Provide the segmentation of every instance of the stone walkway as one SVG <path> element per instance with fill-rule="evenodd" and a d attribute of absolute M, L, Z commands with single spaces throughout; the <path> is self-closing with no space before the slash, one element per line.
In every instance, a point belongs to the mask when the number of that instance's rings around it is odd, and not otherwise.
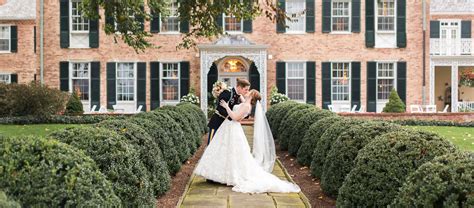
<path fill-rule="evenodd" d="M 276 193 L 254 194 L 245 194 L 231 191 L 232 186 L 226 186 L 221 184 L 207 183 L 205 179 L 199 176 L 193 175 L 188 183 L 184 194 L 178 203 L 177 207 L 186 208 L 202 207 L 211 208 L 235 208 L 239 207 L 246 208 L 258 207 L 259 208 L 300 208 L 311 207 L 307 199 L 302 192 L 298 193 Z M 273 174 L 284 180 L 292 181 L 292 179 L 278 160 L 276 161 Z M 252 147 L 253 137 L 253 126 L 243 126 L 249 142 L 251 148 Z"/>

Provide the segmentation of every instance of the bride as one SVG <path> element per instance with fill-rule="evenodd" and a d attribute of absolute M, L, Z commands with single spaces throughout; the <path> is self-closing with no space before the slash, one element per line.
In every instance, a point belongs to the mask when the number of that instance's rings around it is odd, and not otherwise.
<path fill-rule="evenodd" d="M 273 139 L 262 107 L 259 101 L 261 98 L 259 92 L 255 90 L 251 90 L 244 96 L 245 102 L 239 105 L 234 106 L 231 110 L 225 101 L 221 101 L 220 105 L 226 109 L 231 120 L 226 119 L 222 124 L 215 134 L 214 138 L 208 146 L 194 172 L 195 174 L 216 182 L 233 186 L 232 190 L 237 192 L 250 193 L 277 192 L 299 192 L 300 188 L 296 184 L 281 180 L 277 177 L 271 174 L 276 157 Z M 249 114 L 251 110 L 251 106 L 257 104 L 255 114 L 254 138 L 253 153 L 250 152 L 250 148 L 245 134 L 239 122 Z"/>

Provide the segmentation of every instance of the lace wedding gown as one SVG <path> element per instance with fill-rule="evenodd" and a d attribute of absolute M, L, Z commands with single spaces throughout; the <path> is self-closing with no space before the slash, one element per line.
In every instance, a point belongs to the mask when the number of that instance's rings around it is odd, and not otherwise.
<path fill-rule="evenodd" d="M 287 181 L 280 180 L 279 178 L 263 169 L 254 158 L 251 153 L 249 145 L 246 136 L 240 123 L 235 121 L 231 121 L 226 119 L 216 132 L 214 137 L 205 151 L 194 172 L 195 174 L 216 182 L 233 186 L 232 190 L 237 192 L 250 193 L 277 192 L 300 192 L 300 188 L 296 185 Z M 238 110 L 238 104 L 233 109 L 234 112 Z"/>

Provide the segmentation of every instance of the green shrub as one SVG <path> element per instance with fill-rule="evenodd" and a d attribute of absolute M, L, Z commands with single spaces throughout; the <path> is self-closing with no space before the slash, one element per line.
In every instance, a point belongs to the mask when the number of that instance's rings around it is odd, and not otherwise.
<path fill-rule="evenodd" d="M 73 127 L 51 133 L 51 137 L 81 149 L 96 162 L 99 168 L 113 184 L 115 193 L 120 197 L 124 206 L 153 206 L 155 202 L 153 190 L 149 180 L 150 177 L 146 168 L 139 158 L 138 151 L 122 136 L 113 131 L 104 128 L 90 127 Z"/>
<path fill-rule="evenodd" d="M 312 175 L 318 178 L 321 178 L 323 171 L 323 167 L 326 160 L 327 155 L 330 150 L 333 143 L 342 133 L 348 130 L 351 126 L 361 125 L 364 121 L 347 118 L 341 120 L 334 123 L 322 134 L 320 138 L 317 142 L 314 148 L 314 153 L 313 151 L 311 166 L 310 165 Z"/>
<path fill-rule="evenodd" d="M 91 207 L 100 205 L 106 207 L 115 207 L 120 205 L 120 199 L 115 195 L 111 184 L 99 170 L 95 162 L 82 151 L 71 146 L 54 140 L 50 140 L 28 136 L 23 136 L 14 138 L 0 138 L 0 156 L 0 186 L 10 198 L 25 206 L 38 207 L 76 207 L 80 206 Z"/>
<path fill-rule="evenodd" d="M 315 108 L 315 106 L 306 104 L 298 104 L 293 108 L 292 108 L 286 112 L 286 114 L 281 121 L 280 125 L 279 126 L 277 136 L 278 134 L 278 140 L 280 147 L 280 149 L 285 150 L 289 149 L 288 148 L 288 142 L 292 137 L 293 132 L 294 134 L 294 125 L 297 121 L 302 115 L 299 111 L 310 108 Z"/>
<path fill-rule="evenodd" d="M 335 114 L 332 116 L 326 117 L 312 124 L 308 129 L 303 139 L 302 144 L 297 154 L 297 160 L 301 165 L 308 166 L 311 164 L 313 152 L 315 147 L 321 136 L 326 130 L 328 128 L 334 123 L 344 118 Z"/>
<path fill-rule="evenodd" d="M 385 106 L 383 110 L 383 112 L 390 113 L 388 112 L 395 113 L 402 113 L 406 111 L 406 107 L 402 100 L 400 98 L 396 90 L 394 89 L 392 89 L 392 90 L 389 97 L 389 101 Z"/>
<path fill-rule="evenodd" d="M 397 195 L 400 188 L 408 175 L 413 172 L 420 166 L 425 163 L 430 161 L 435 157 L 448 153 L 458 151 L 449 141 L 436 134 L 427 132 L 408 130 L 401 130 L 381 135 L 372 141 L 359 151 L 354 167 L 346 177 L 342 187 L 339 190 L 337 201 L 338 206 L 343 207 L 352 207 L 356 206 L 373 207 L 385 207 L 390 204 Z"/>
<path fill-rule="evenodd" d="M 195 130 L 191 125 L 193 125 L 186 115 L 179 111 L 181 110 L 182 112 L 182 109 L 178 109 L 178 107 L 172 106 L 164 106 L 166 107 L 159 108 L 158 111 L 162 111 L 167 113 L 170 116 L 176 121 L 183 131 L 183 135 L 184 139 L 188 145 L 191 155 L 195 153 L 200 144 L 201 139 L 199 131 L 197 133 Z"/>
<path fill-rule="evenodd" d="M 86 115 L 76 116 L 54 115 L 43 117 L 30 116 L 10 117 L 4 117 L 0 118 L 0 124 L 15 124 L 19 125 L 40 124 L 89 124 L 98 123 L 104 120 L 111 119 L 124 119 L 129 117 L 131 115 Z"/>
<path fill-rule="evenodd" d="M 15 201 L 10 199 L 3 191 L 0 191 L 0 207 L 5 208 L 21 208 L 20 204 L 19 203 Z"/>
<path fill-rule="evenodd" d="M 134 117 L 127 120 L 140 126 L 154 139 L 155 143 L 157 143 L 161 150 L 169 171 L 173 175 L 179 171 L 181 167 L 181 162 L 174 144 L 173 139 L 168 136 L 167 130 L 162 127 L 158 124 L 149 119 Z"/>
<path fill-rule="evenodd" d="M 180 103 L 177 105 L 179 108 L 183 108 L 185 110 L 194 112 L 194 114 L 196 117 L 201 127 L 202 131 L 203 134 L 207 132 L 208 132 L 207 121 L 206 117 L 204 113 L 198 106 L 188 103 Z"/>
<path fill-rule="evenodd" d="M 335 115 L 334 113 L 327 110 L 322 110 L 318 108 L 311 108 L 301 111 L 302 115 L 297 121 L 294 125 L 294 129 L 293 134 L 289 140 L 288 150 L 290 154 L 291 155 L 296 156 L 301 145 L 304 137 L 310 126 L 314 123 L 315 123 L 321 119 Z"/>
<path fill-rule="evenodd" d="M 285 101 L 287 102 L 280 103 L 272 106 L 271 108 L 274 108 L 274 116 L 271 116 L 270 120 L 269 121 L 270 126 L 274 139 L 278 139 L 278 130 L 281 123 L 288 110 L 299 105 L 299 104 L 293 101 Z"/>
<path fill-rule="evenodd" d="M 451 121 L 435 120 L 419 120 L 408 119 L 404 120 L 392 120 L 389 122 L 396 123 L 401 125 L 414 126 L 448 126 L 467 127 L 474 127 L 474 121 L 462 122 Z"/>
<path fill-rule="evenodd" d="M 443 155 L 435 159 L 420 166 L 414 173 L 410 174 L 401 188 L 391 206 L 396 207 L 474 207 L 474 153 L 470 152 Z"/>
<path fill-rule="evenodd" d="M 69 100 L 66 106 L 65 114 L 68 115 L 80 115 L 84 113 L 83 106 L 81 101 L 79 97 L 76 92 L 77 91 L 74 91 L 69 98 Z"/>
<path fill-rule="evenodd" d="M 171 181 L 167 165 L 163 157 L 161 150 L 159 146 L 147 132 L 138 125 L 130 121 L 124 120 L 107 120 L 95 125 L 98 127 L 100 127 L 115 131 L 123 136 L 127 139 L 130 144 L 134 145 L 134 148 L 139 151 L 140 159 L 144 164 L 148 171 L 150 177 L 150 181 L 154 191 L 155 196 L 164 194 L 165 192 L 169 190 Z"/>
<path fill-rule="evenodd" d="M 323 168 L 323 172 L 321 178 L 321 187 L 324 193 L 335 198 L 337 195 L 339 189 L 342 185 L 346 176 L 353 168 L 355 159 L 360 149 L 361 149 L 376 137 L 385 133 L 401 129 L 399 125 L 392 124 L 385 122 L 367 122 L 362 125 L 354 125 L 348 128 L 348 130 L 341 134 L 333 143 L 330 150 L 327 155 Z"/>
<path fill-rule="evenodd" d="M 182 98 L 181 96 L 180 102 L 185 102 L 193 104 L 197 106 L 199 106 L 200 102 L 198 96 L 195 95 L 194 91 L 193 91 L 189 93 L 188 94 L 183 96 Z"/>
<path fill-rule="evenodd" d="M 271 90 L 270 97 L 270 105 L 273 105 L 284 102 L 289 100 L 288 96 L 284 94 L 278 93 L 278 90 L 276 86 L 273 86 Z"/>
<path fill-rule="evenodd" d="M 196 149 L 201 146 L 202 140 L 202 133 L 200 125 L 198 120 L 195 119 L 192 115 L 188 113 L 185 109 L 174 106 L 171 106 L 167 105 L 169 106 L 164 106 L 159 109 L 162 110 L 171 110 L 176 112 L 181 115 L 182 115 L 185 120 L 185 124 L 190 128 L 191 128 Z"/>

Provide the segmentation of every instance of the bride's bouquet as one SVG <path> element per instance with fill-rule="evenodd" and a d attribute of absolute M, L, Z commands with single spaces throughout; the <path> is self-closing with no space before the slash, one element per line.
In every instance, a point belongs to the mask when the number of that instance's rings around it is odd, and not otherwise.
<path fill-rule="evenodd" d="M 212 94 L 215 98 L 219 98 L 218 97 L 224 90 L 228 90 L 228 87 L 226 83 L 221 81 L 218 81 L 213 84 Z"/>

